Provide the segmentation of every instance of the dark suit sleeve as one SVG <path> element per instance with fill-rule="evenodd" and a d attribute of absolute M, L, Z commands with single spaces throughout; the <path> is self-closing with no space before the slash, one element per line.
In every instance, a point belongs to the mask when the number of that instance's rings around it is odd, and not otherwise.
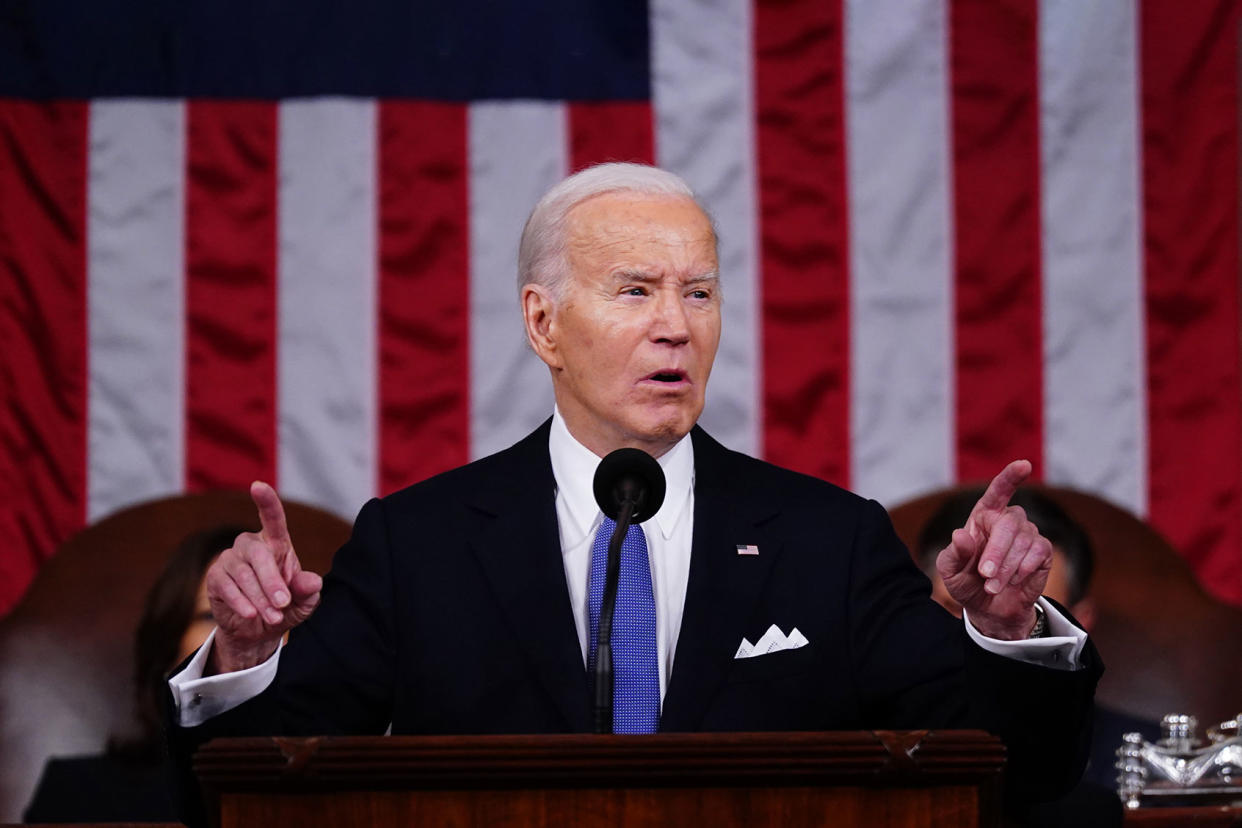
<path fill-rule="evenodd" d="M 963 678 L 964 652 L 967 637 L 961 623 L 929 599 L 930 586 L 892 530 L 887 514 L 875 502 L 866 502 L 858 514 L 850 558 L 848 617 L 850 657 L 858 687 L 863 718 L 869 727 L 903 729 L 969 727 L 970 708 Z"/>
<path fill-rule="evenodd" d="M 1008 750 L 1007 785 L 1015 798 L 1042 800 L 1065 794 L 1080 781 L 1090 753 L 1094 691 L 1104 667 L 1092 642 L 1088 637 L 1076 670 L 1057 670 L 1014 660 L 986 651 L 971 642 L 967 648 L 966 678 L 974 711 L 987 729 L 1003 737 Z M 1066 617 L 1073 620 L 1068 611 L 1056 605 Z"/>
<path fill-rule="evenodd" d="M 179 727 L 176 712 L 168 693 L 168 740 L 183 803 L 183 818 L 192 825 L 202 821 L 196 786 L 190 767 L 193 751 L 215 737 L 288 735 L 381 734 L 387 729 L 392 711 L 393 627 L 393 591 L 390 548 L 382 501 L 372 500 L 361 510 L 349 541 L 335 555 L 331 572 L 325 577 L 321 604 L 306 622 L 291 632 L 289 642 L 281 651 L 277 676 L 269 688 L 256 697 L 193 728 Z"/>
<path fill-rule="evenodd" d="M 1083 651 L 1078 670 L 1064 671 L 1034 665 L 990 653 L 973 643 L 960 622 L 929 599 L 928 580 L 916 569 L 879 504 L 872 504 L 860 520 L 852 562 L 851 593 L 851 657 L 857 674 L 865 718 L 878 726 L 900 728 L 981 728 L 1002 737 L 1008 750 L 1007 787 L 1015 798 L 1051 797 L 1070 789 L 1080 778 L 1088 753 L 1093 693 L 1102 668 L 1090 640 Z"/>
<path fill-rule="evenodd" d="M 282 653 L 277 679 L 271 688 L 279 699 L 277 725 L 280 735 L 380 734 L 386 730 L 392 717 L 395 646 L 393 553 L 383 501 L 372 500 L 361 509 L 349 541 L 334 557 L 332 568 L 325 578 L 321 603 L 311 617 L 291 634 L 289 643 Z"/>

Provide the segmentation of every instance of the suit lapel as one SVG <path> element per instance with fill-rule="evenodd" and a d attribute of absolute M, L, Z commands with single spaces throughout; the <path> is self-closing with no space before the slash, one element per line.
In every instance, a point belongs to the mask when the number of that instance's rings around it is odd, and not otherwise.
<path fill-rule="evenodd" d="M 555 484 L 548 452 L 549 422 L 512 448 L 492 460 L 499 466 L 484 474 L 481 489 L 471 494 L 470 504 L 479 517 L 475 524 L 476 530 L 469 541 L 510 626 L 538 676 L 559 707 L 571 731 L 590 730 L 589 690 L 564 573 L 555 508 Z"/>
<path fill-rule="evenodd" d="M 696 426 L 693 432 L 696 471 L 695 486 L 694 527 L 686 600 L 670 679 L 663 703 L 661 731 L 696 731 L 710 700 L 731 665 L 747 621 L 780 551 L 780 543 L 765 532 L 765 526 L 780 510 L 768 492 L 753 491 L 728 451 Z M 738 555 L 737 544 L 756 544 L 760 549 L 760 555 Z"/>

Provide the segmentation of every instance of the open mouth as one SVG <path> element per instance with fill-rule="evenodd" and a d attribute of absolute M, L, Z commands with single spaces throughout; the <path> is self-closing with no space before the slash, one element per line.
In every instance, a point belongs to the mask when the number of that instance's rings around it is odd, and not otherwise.
<path fill-rule="evenodd" d="M 667 383 L 679 383 L 685 381 L 686 378 L 684 374 L 674 371 L 662 371 L 650 375 L 647 379 L 658 382 Z"/>

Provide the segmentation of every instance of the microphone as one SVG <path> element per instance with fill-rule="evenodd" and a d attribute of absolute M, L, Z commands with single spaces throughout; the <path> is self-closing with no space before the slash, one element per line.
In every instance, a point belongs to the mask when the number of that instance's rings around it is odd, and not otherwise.
<path fill-rule="evenodd" d="M 662 504 L 666 489 L 666 482 L 662 469 L 653 457 L 640 449 L 632 448 L 622 448 L 608 454 L 597 466 L 593 483 L 594 496 L 603 513 L 614 521 L 618 520 L 624 504 L 628 502 L 633 504 L 632 522 L 641 523 L 657 512 Z"/>
<path fill-rule="evenodd" d="M 666 489 L 665 477 L 657 461 L 644 451 L 634 448 L 622 448 L 608 454 L 599 464 L 594 476 L 593 489 L 596 500 L 604 514 L 617 522 L 608 545 L 604 592 L 599 616 L 594 681 L 594 721 L 596 733 L 612 733 L 614 688 L 611 649 L 611 631 L 618 590 L 621 545 L 632 523 L 641 523 L 656 513 L 662 504 Z"/>

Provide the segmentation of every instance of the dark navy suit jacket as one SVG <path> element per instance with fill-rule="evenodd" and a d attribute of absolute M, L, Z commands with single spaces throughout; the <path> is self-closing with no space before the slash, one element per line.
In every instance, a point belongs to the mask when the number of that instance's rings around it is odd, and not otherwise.
<path fill-rule="evenodd" d="M 732 452 L 696 427 L 692 433 L 696 471 L 693 543 L 684 615 L 662 710 L 661 731 L 728 731 L 984 728 L 1004 737 L 1010 750 L 1011 778 L 1055 787 L 1074 784 L 1085 760 L 1092 695 L 1101 667 L 1089 643 L 1078 671 L 1056 671 L 997 657 L 971 644 L 962 624 L 929 599 L 929 583 L 913 564 L 881 507 L 832 485 Z M 382 734 L 391 721 L 393 733 L 534 733 L 590 731 L 590 693 L 563 572 L 546 424 L 507 450 L 366 504 L 357 519 L 351 540 L 336 554 L 318 610 L 292 636 L 280 659 L 278 678 L 262 695 L 198 728 L 176 730 L 173 743 L 183 754 L 214 734 Z M 747 659 L 733 658 L 743 637 L 755 642 L 773 623 L 786 633 L 796 626 L 810 642 L 805 647 Z M 757 545 L 759 555 L 738 555 L 738 544 Z"/>

